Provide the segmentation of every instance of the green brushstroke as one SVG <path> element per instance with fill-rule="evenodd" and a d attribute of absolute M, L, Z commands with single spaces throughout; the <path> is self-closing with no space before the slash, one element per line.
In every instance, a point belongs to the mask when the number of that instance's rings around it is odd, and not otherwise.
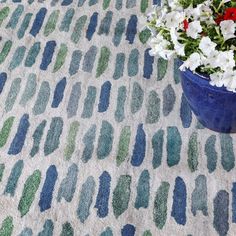
<path fill-rule="evenodd" d="M 3 175 L 5 168 L 5 164 L 1 163 L 0 166 L 0 183 L 2 180 Z"/>
<path fill-rule="evenodd" d="M 109 6 L 111 0 L 103 0 L 103 10 L 106 10 Z"/>
<path fill-rule="evenodd" d="M 141 4 L 140 9 L 142 13 L 145 13 L 147 8 L 148 8 L 148 2 L 150 1 L 146 0 L 141 0 Z"/>
<path fill-rule="evenodd" d="M 39 170 L 35 170 L 32 175 L 28 177 L 24 185 L 23 191 L 18 205 L 18 209 L 20 212 L 22 217 L 28 212 L 33 201 L 35 197 L 36 192 L 39 186 L 41 178 L 41 173 Z"/>
<path fill-rule="evenodd" d="M 68 49 L 66 45 L 67 44 L 61 44 L 61 46 L 57 55 L 55 64 L 53 70 L 53 72 L 55 72 L 59 70 L 64 63 L 66 58 Z"/>
<path fill-rule="evenodd" d="M 64 150 L 64 156 L 66 160 L 69 160 L 71 157 L 75 149 L 76 142 L 75 144 L 77 134 L 79 127 L 79 122 L 75 121 L 73 122 L 72 122 L 70 126 L 69 131 L 67 138 L 67 144 L 65 149 Z"/>
<path fill-rule="evenodd" d="M 112 207 L 113 205 L 113 212 L 116 218 L 117 218 L 126 210 L 127 210 L 130 198 L 130 193 L 131 189 L 130 188 L 131 180 L 131 176 L 127 175 L 121 175 L 115 188 L 113 192 Z"/>
<path fill-rule="evenodd" d="M 146 123 L 151 124 L 158 122 L 158 121 L 160 117 L 160 99 L 157 93 L 154 90 L 150 92 L 148 98 L 147 110 Z"/>
<path fill-rule="evenodd" d="M 47 36 L 55 30 L 56 24 L 57 23 L 60 11 L 58 10 L 54 10 L 56 11 L 53 11 L 49 17 L 45 27 L 44 30 L 44 35 Z"/>
<path fill-rule="evenodd" d="M 159 81 L 163 79 L 166 74 L 168 66 L 168 61 L 162 58 L 159 58 L 157 62 L 157 80 Z"/>
<path fill-rule="evenodd" d="M 191 171 L 193 172 L 197 170 L 198 162 L 198 157 L 199 153 L 198 149 L 197 132 L 194 132 L 191 136 L 189 140 L 188 149 L 188 165 Z"/>
<path fill-rule="evenodd" d="M 0 12 L 0 28 L 3 22 L 7 17 L 10 11 L 10 8 L 9 7 L 5 7 L 1 9 Z"/>
<path fill-rule="evenodd" d="M 77 21 L 72 34 L 71 37 L 72 42 L 77 43 L 78 43 L 81 37 L 83 30 L 83 28 L 86 22 L 87 18 L 87 17 L 88 16 L 84 15 L 80 17 Z"/>
<path fill-rule="evenodd" d="M 74 230 L 70 223 L 68 222 L 64 223 L 62 226 L 62 230 L 60 234 L 60 236 L 73 236 L 74 234 Z"/>
<path fill-rule="evenodd" d="M 167 216 L 167 203 L 168 195 L 170 184 L 167 182 L 162 182 L 161 185 L 157 191 L 154 202 L 153 215 L 153 219 L 158 229 L 162 229 L 164 226 L 166 222 Z"/>
<path fill-rule="evenodd" d="M 96 77 L 97 77 L 101 76 L 106 69 L 107 69 L 110 55 L 111 53 L 109 49 L 110 48 L 108 48 L 104 46 L 101 49 L 100 55 L 97 68 L 96 73 Z"/>
<path fill-rule="evenodd" d="M 119 166 L 127 157 L 129 153 L 129 146 L 131 133 L 130 126 L 125 126 L 122 130 L 120 136 L 118 147 L 118 151 L 116 159 L 117 166 Z"/>
<path fill-rule="evenodd" d="M 151 35 L 151 31 L 150 30 L 146 28 L 147 29 L 142 30 L 139 34 L 139 40 L 140 40 L 142 44 L 146 44 Z M 145 1 L 147 0 L 143 0 Z"/>
<path fill-rule="evenodd" d="M 13 229 L 14 225 L 13 224 L 13 217 L 9 216 L 7 217 L 3 220 L 2 225 L 0 229 L 0 236 L 11 236 L 12 234 Z"/>
<path fill-rule="evenodd" d="M 143 234 L 142 236 L 152 236 L 152 232 L 151 234 L 150 230 L 146 230 Z"/>
<path fill-rule="evenodd" d="M 2 128 L 0 132 L 0 148 L 4 146 L 6 143 L 10 133 L 15 117 L 11 116 L 13 117 L 10 117 L 6 120 L 5 121 Z"/>
<path fill-rule="evenodd" d="M 4 62 L 10 51 L 12 46 L 12 42 L 13 41 L 9 40 L 7 41 L 6 41 L 0 54 L 0 64 Z"/>

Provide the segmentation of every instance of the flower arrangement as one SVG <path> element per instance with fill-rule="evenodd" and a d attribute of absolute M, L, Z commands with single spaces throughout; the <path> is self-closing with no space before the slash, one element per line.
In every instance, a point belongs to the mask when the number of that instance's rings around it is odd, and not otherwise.
<path fill-rule="evenodd" d="M 153 6 L 153 10 L 147 15 L 147 27 L 151 30 L 152 34 L 150 41 L 151 49 L 150 54 L 154 56 L 159 56 L 168 60 L 175 56 L 181 59 L 184 63 L 180 66 L 180 70 L 190 69 L 194 73 L 206 74 L 210 79 L 210 84 L 218 87 L 225 86 L 227 90 L 236 92 L 236 4 L 236 0 L 228 1 L 230 0 L 163 0 L 161 6 Z"/>

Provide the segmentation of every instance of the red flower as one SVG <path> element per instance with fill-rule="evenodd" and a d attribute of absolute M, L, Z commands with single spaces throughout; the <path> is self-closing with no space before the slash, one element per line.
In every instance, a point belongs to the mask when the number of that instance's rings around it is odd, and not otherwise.
<path fill-rule="evenodd" d="M 225 20 L 231 20 L 236 21 L 236 8 L 232 7 L 233 8 L 228 8 L 225 10 L 224 19 Z"/>
<path fill-rule="evenodd" d="M 215 22 L 219 25 L 221 21 L 225 20 L 224 19 L 224 16 L 222 15 L 218 15 L 216 19 L 215 18 Z"/>
<path fill-rule="evenodd" d="M 186 19 L 183 21 L 184 27 L 185 32 L 188 28 L 189 24 L 187 20 Z"/>

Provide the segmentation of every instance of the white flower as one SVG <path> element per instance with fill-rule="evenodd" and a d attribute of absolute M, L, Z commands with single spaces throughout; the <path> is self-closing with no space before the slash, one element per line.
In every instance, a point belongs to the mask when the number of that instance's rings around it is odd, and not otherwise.
<path fill-rule="evenodd" d="M 200 42 L 199 47 L 203 53 L 204 54 L 207 56 L 208 56 L 214 51 L 217 44 L 211 41 L 212 40 L 208 37 L 203 37 Z"/>
<path fill-rule="evenodd" d="M 179 69 L 183 71 L 187 68 L 188 68 L 193 71 L 196 71 L 194 70 L 202 64 L 202 62 L 201 55 L 198 53 L 194 53 L 192 54 L 191 54 L 187 60 L 181 65 Z"/>
<path fill-rule="evenodd" d="M 217 59 L 220 67 L 221 67 L 221 69 L 225 71 L 230 70 L 232 70 L 235 65 L 234 55 L 234 51 L 232 50 L 228 51 L 219 51 L 219 54 Z"/>
<path fill-rule="evenodd" d="M 213 68 L 216 68 L 221 66 L 221 63 L 219 61 L 219 54 L 220 52 L 216 50 L 215 50 L 211 52 L 208 56 L 204 58 L 203 63 L 205 66 Z"/>
<path fill-rule="evenodd" d="M 173 50 L 169 50 L 168 47 L 171 44 L 166 40 L 164 39 L 162 35 L 159 34 L 157 35 L 151 39 L 149 43 L 151 47 L 151 51 L 150 49 L 149 54 L 152 56 L 156 56 L 156 55 L 160 56 L 165 59 L 172 59 L 170 58 L 174 55 L 174 51 Z"/>
<path fill-rule="evenodd" d="M 220 25 L 221 31 L 225 40 L 225 41 L 231 38 L 232 38 L 236 37 L 235 32 L 236 25 L 233 20 L 224 20 L 226 21 L 221 21 Z"/>
<path fill-rule="evenodd" d="M 185 9 L 185 13 L 187 18 L 193 18 L 194 20 L 198 20 L 200 16 L 201 12 L 200 11 L 200 5 L 196 6 L 198 7 L 193 8 L 191 4 L 189 7 Z"/>
<path fill-rule="evenodd" d="M 210 75 L 210 80 L 211 78 L 210 84 L 214 86 L 214 85 L 218 87 L 222 87 L 224 85 L 228 91 L 236 92 L 236 71 L 230 70 L 223 73 L 221 72 L 217 72 Z"/>
<path fill-rule="evenodd" d="M 183 9 L 179 2 L 179 0 L 168 0 L 168 4 L 171 9 L 174 10 L 182 11 Z"/>
<path fill-rule="evenodd" d="M 171 12 L 166 14 L 165 18 L 166 22 L 166 24 L 165 22 L 166 27 L 170 28 L 172 27 L 176 28 L 184 21 L 185 17 L 183 12 L 181 13 L 177 11 L 173 11 Z"/>
<path fill-rule="evenodd" d="M 201 31 L 202 33 L 202 28 L 200 22 L 201 21 L 194 21 L 190 23 L 189 24 L 187 31 L 186 31 L 188 36 L 193 38 L 195 39 L 200 35 L 198 35 Z"/>
<path fill-rule="evenodd" d="M 224 72 L 223 76 L 223 80 L 224 86 L 225 86 L 227 90 L 235 92 L 236 90 L 236 71 L 235 71 L 231 70 L 233 71 L 228 71 Z"/>
<path fill-rule="evenodd" d="M 221 87 L 224 85 L 223 78 L 223 73 L 221 72 L 216 72 L 210 75 L 210 80 L 211 78 L 210 84 L 214 86 Z"/>
<path fill-rule="evenodd" d="M 185 45 L 182 44 L 178 42 L 178 35 L 177 31 L 173 28 L 170 29 L 170 34 L 172 41 L 174 45 L 175 50 L 177 55 L 184 56 L 185 56 L 185 53 L 184 48 L 185 50 Z"/>

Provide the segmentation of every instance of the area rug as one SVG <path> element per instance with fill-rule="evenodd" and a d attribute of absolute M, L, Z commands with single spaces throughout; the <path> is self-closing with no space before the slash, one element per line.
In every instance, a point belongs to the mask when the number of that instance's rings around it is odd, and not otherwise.
<path fill-rule="evenodd" d="M 147 236 L 193 236 L 236 235 L 236 205 L 235 144 L 236 136 L 232 134 L 218 134 L 203 127 L 192 113 L 182 93 L 177 63 L 150 57 L 148 42 L 150 32 L 142 27 L 143 16 L 147 13 L 152 4 L 160 4 L 160 1 L 136 0 L 27 0 L 0 0 L 0 106 L 1 112 L 0 137 L 0 236 L 17 235 L 25 236 L 36 235 L 45 236 L 56 235 Z"/>

